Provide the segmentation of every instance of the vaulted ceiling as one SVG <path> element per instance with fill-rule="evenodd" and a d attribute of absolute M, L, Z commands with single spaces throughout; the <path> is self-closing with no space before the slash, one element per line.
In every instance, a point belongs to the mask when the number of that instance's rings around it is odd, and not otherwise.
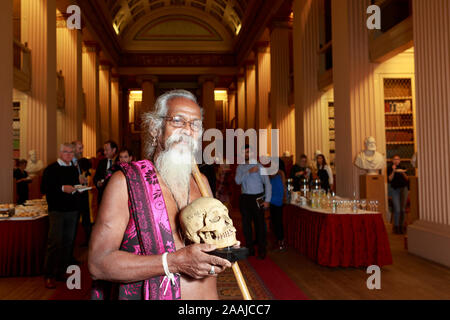
<path fill-rule="evenodd" d="M 290 0 L 76 0 L 80 5 L 85 19 L 102 41 L 107 50 L 112 52 L 113 60 L 117 63 L 125 56 L 136 58 L 140 57 L 132 54 L 205 54 L 209 55 L 222 54 L 235 57 L 237 64 L 241 63 L 251 50 L 254 42 L 258 41 L 262 33 L 272 17 Z"/>
<path fill-rule="evenodd" d="M 125 34 L 133 25 L 137 23 L 146 16 L 150 15 L 167 8 L 187 10 L 192 9 L 197 10 L 208 15 L 222 24 L 233 36 L 238 34 L 240 29 L 243 17 L 247 7 L 247 0 L 101 0 L 105 2 L 116 30 L 120 34 Z"/>

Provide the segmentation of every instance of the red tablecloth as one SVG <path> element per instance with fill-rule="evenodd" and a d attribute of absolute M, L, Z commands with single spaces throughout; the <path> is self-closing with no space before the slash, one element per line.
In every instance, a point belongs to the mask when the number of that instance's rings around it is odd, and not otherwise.
<path fill-rule="evenodd" d="M 42 274 L 45 256 L 48 231 L 48 216 L 33 220 L 17 221 L 0 221 L 0 276 L 30 276 Z"/>
<path fill-rule="evenodd" d="M 380 214 L 329 214 L 313 212 L 297 206 L 288 205 L 284 206 L 284 224 L 287 243 L 320 265 L 331 267 L 366 267 L 372 265 L 382 266 L 392 264 L 392 255 L 384 222 Z"/>

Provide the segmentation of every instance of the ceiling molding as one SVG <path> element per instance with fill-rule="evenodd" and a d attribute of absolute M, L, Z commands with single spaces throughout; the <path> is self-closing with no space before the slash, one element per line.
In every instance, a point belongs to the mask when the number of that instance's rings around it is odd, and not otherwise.
<path fill-rule="evenodd" d="M 231 67 L 236 65 L 235 55 L 231 54 L 205 54 L 169 53 L 171 54 L 163 53 L 128 53 L 121 56 L 120 63 L 121 67 L 177 67 L 175 66 L 184 67 L 182 66 L 189 67 L 189 66 L 196 67 Z"/>

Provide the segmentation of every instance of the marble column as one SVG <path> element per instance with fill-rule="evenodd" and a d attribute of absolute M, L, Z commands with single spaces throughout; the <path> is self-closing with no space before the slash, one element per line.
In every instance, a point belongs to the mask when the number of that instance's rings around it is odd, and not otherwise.
<path fill-rule="evenodd" d="M 3 45 L 0 48 L 0 59 L 4 62 L 0 76 L 0 107 L 1 111 L 0 124 L 0 150 L 2 150 L 2 154 L 0 166 L 0 203 L 13 203 L 13 197 L 13 133 L 11 128 L 13 120 L 13 111 L 12 106 L 13 100 L 12 96 L 13 88 L 13 51 L 12 47 L 13 39 L 13 31 L 12 20 L 13 10 L 12 1 L 2 1 L 0 5 L 0 30 L 3 30 L 0 34 L 0 41 Z"/>
<path fill-rule="evenodd" d="M 427 1 L 413 0 L 414 47 L 415 51 L 417 128 L 418 155 L 419 219 L 408 227 L 408 247 L 410 252 L 425 258 L 450 267 L 450 167 L 449 163 L 450 155 L 450 23 L 450 3 L 446 0 L 433 0 Z"/>
<path fill-rule="evenodd" d="M 295 109 L 289 106 L 290 82 L 289 76 L 290 72 L 290 48 L 289 41 L 290 23 L 283 21 L 274 21 L 271 26 L 270 39 L 271 75 L 271 92 L 270 111 L 273 129 L 279 129 L 279 154 L 283 155 L 286 151 L 295 156 Z"/>
<path fill-rule="evenodd" d="M 246 129 L 246 103 L 245 84 L 245 77 L 242 75 L 238 75 L 237 86 L 237 128 Z"/>
<path fill-rule="evenodd" d="M 85 115 L 83 123 L 83 134 L 84 156 L 89 157 L 95 157 L 97 148 L 102 146 L 102 141 L 100 127 L 99 91 L 99 47 L 94 43 L 84 43 L 82 56 L 83 60 L 82 64 L 84 100 Z"/>
<path fill-rule="evenodd" d="M 83 113 L 82 106 L 83 102 L 82 75 L 82 36 L 80 30 L 68 30 L 66 23 L 67 15 L 59 13 L 57 19 L 57 70 L 62 72 L 64 78 L 65 96 L 65 102 L 64 109 L 58 113 L 58 137 L 59 143 L 69 142 L 82 139 L 82 121 Z"/>
<path fill-rule="evenodd" d="M 111 77 L 111 125 L 110 123 L 111 131 L 111 139 L 120 145 L 120 140 L 119 129 L 120 125 L 119 120 L 120 122 L 119 115 L 119 78 L 116 74 Z"/>
<path fill-rule="evenodd" d="M 311 160 L 316 150 L 321 150 L 329 160 L 328 125 L 328 112 L 326 104 L 322 103 L 321 99 L 323 94 L 318 88 L 318 78 L 319 56 L 317 52 L 319 45 L 319 2 L 311 0 L 295 0 L 293 4 L 294 20 L 293 25 L 294 47 L 294 94 L 296 122 L 295 130 L 296 134 L 296 159 L 298 162 L 302 153 L 306 154 Z"/>
<path fill-rule="evenodd" d="M 246 61 L 245 70 L 245 78 L 246 100 L 246 128 L 250 129 L 256 129 L 256 75 L 255 64 L 254 60 Z"/>
<path fill-rule="evenodd" d="M 101 63 L 99 69 L 99 96 L 100 110 L 101 132 L 101 137 L 102 143 L 108 140 L 112 139 L 111 134 L 111 65 L 106 61 Z"/>
<path fill-rule="evenodd" d="M 199 78 L 200 85 L 202 83 L 202 106 L 204 110 L 204 129 L 216 128 L 216 114 L 214 92 L 215 88 L 216 76 L 203 76 Z"/>
<path fill-rule="evenodd" d="M 334 97 L 335 103 L 336 157 L 336 193 L 343 197 L 353 197 L 354 191 L 359 197 L 359 176 L 363 173 L 353 165 L 355 157 L 364 148 L 364 139 L 369 136 L 374 136 L 378 142 L 384 137 L 384 127 L 377 125 L 384 122 L 383 109 L 377 108 L 376 97 L 375 64 L 371 63 L 369 59 L 368 30 L 366 24 L 367 17 L 366 10 L 370 4 L 370 0 L 332 0 L 333 65 Z"/>
<path fill-rule="evenodd" d="M 31 73 L 32 81 L 31 91 L 29 96 L 24 127 L 26 127 L 25 137 L 26 153 L 30 150 L 35 150 L 37 154 L 38 159 L 42 160 L 45 165 L 56 160 L 58 147 L 57 142 L 56 109 L 56 34 L 56 0 L 21 0 L 21 17 L 22 21 L 21 30 L 22 42 L 28 44 L 28 47 L 31 51 L 32 69 Z"/>
<path fill-rule="evenodd" d="M 155 93 L 155 85 L 158 81 L 158 78 L 155 76 L 146 76 L 138 79 L 139 84 L 140 83 L 142 90 L 142 101 L 141 110 L 142 112 L 146 112 L 154 110 L 154 105 L 156 100 Z"/>

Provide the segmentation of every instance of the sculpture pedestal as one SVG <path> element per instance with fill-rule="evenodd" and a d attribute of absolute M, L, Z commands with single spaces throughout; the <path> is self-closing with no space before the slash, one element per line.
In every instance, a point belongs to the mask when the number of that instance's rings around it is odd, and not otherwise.
<path fill-rule="evenodd" d="M 42 176 L 40 173 L 39 175 L 32 177 L 32 181 L 29 185 L 29 198 L 30 200 L 43 198 L 42 197 L 42 196 L 40 188 L 41 188 Z"/>
<path fill-rule="evenodd" d="M 384 175 L 360 175 L 360 199 L 367 199 L 368 201 L 373 200 L 378 200 L 379 204 L 378 211 L 382 213 L 383 219 L 386 220 L 386 207 L 385 184 L 385 179 Z"/>

